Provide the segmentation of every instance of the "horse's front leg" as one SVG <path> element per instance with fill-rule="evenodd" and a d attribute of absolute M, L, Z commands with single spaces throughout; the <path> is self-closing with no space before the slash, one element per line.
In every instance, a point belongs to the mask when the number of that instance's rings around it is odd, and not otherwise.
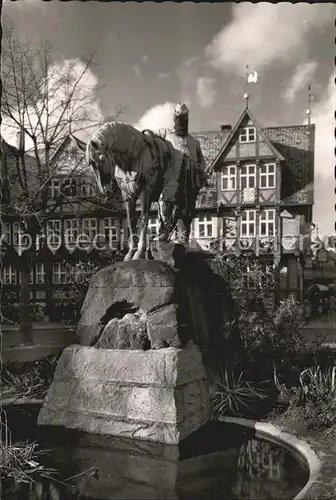
<path fill-rule="evenodd" d="M 146 258 L 147 242 L 147 232 L 149 217 L 149 213 L 151 205 L 151 195 L 145 188 L 140 195 L 140 231 L 139 235 L 138 248 L 133 257 L 133 260 L 138 259 L 142 259 Z"/>
<path fill-rule="evenodd" d="M 128 252 L 123 260 L 126 261 L 131 260 L 136 252 L 137 246 L 137 229 L 136 206 L 136 200 L 131 200 L 123 202 L 126 210 L 127 221 L 129 232 L 129 248 Z"/>

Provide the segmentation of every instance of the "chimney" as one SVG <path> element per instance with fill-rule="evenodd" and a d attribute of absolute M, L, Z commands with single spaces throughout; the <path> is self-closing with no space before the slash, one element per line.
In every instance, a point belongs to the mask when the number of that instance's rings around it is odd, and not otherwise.
<path fill-rule="evenodd" d="M 229 132 L 227 133 L 231 132 L 232 128 L 232 126 L 227 124 L 223 125 L 220 126 L 222 132 Z"/>

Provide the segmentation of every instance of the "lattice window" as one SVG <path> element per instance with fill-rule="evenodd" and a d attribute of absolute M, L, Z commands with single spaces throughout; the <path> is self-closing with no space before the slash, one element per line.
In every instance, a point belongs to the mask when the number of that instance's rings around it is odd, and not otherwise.
<path fill-rule="evenodd" d="M 240 236 L 244 238 L 249 237 L 255 237 L 256 231 L 256 211 L 254 210 L 246 210 L 242 212 L 240 223 Z"/>
<path fill-rule="evenodd" d="M 195 220 L 195 237 L 198 238 L 210 238 L 214 236 L 214 221 L 212 215 L 208 214 L 203 214 L 198 216 Z"/>
<path fill-rule="evenodd" d="M 53 263 L 52 272 L 52 280 L 53 284 L 65 284 L 66 282 L 66 276 L 67 272 L 63 263 Z"/>
<path fill-rule="evenodd" d="M 3 267 L 3 284 L 17 284 L 17 270 L 12 265 L 8 265 Z"/>
<path fill-rule="evenodd" d="M 256 140 L 256 128 L 254 127 L 245 127 L 240 130 L 239 139 L 241 143 L 255 142 Z"/>
<path fill-rule="evenodd" d="M 236 188 L 236 166 L 224 166 L 222 172 L 221 187 L 222 191 L 233 190 L 237 189 Z"/>
<path fill-rule="evenodd" d="M 273 237 L 275 233 L 275 210 L 273 209 L 265 209 L 267 210 L 262 210 L 260 213 L 259 228 L 259 232 L 260 236 L 269 237 Z"/>
<path fill-rule="evenodd" d="M 255 188 L 256 186 L 256 165 L 246 165 L 241 167 L 240 174 L 240 185 L 241 189 L 250 188 Z"/>
<path fill-rule="evenodd" d="M 274 162 L 269 164 L 265 164 L 260 167 L 260 185 L 259 183 L 260 188 L 274 188 L 275 186 L 275 166 Z"/>

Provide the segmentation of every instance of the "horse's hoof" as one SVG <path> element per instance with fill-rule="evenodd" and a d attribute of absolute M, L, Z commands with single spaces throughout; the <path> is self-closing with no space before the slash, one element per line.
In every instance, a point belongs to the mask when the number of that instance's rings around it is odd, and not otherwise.
<path fill-rule="evenodd" d="M 133 256 L 133 257 L 132 261 L 133 260 L 145 259 L 146 257 L 146 251 L 142 250 L 138 251 L 137 250 Z"/>
<path fill-rule="evenodd" d="M 135 250 L 129 250 L 125 257 L 124 256 L 124 261 L 128 261 L 132 260 L 136 252 Z"/>

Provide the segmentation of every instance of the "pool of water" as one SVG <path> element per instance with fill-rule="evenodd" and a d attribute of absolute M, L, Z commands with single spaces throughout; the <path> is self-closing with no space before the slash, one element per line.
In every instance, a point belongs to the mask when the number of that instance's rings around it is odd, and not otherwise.
<path fill-rule="evenodd" d="M 9 500 L 104 500 L 123 499 L 127 500 L 152 499 L 206 500 L 210 499 L 269 500 L 291 500 L 304 487 L 309 475 L 307 466 L 300 458 L 285 448 L 263 439 L 257 438 L 252 430 L 230 424 L 211 422 L 185 440 L 177 447 L 141 441 L 95 435 L 58 428 L 48 429 L 36 427 L 37 409 L 12 409 L 7 410 L 8 422 L 13 441 L 25 438 L 38 443 L 47 452 L 39 459 L 45 466 L 56 469 L 58 473 L 53 479 L 38 477 L 33 485 L 26 484 L 15 487 L 3 481 L 2 498 Z"/>

